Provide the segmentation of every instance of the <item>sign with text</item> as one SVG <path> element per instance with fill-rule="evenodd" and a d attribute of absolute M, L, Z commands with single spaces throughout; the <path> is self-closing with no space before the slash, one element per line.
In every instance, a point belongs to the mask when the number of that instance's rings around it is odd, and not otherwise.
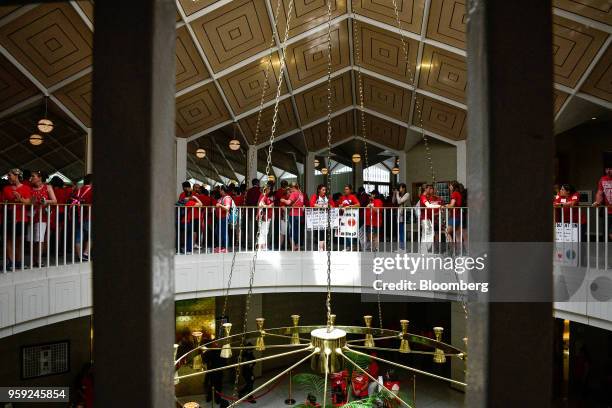
<path fill-rule="evenodd" d="M 327 228 L 328 224 L 327 213 L 328 215 L 327 209 L 321 208 L 305 208 L 306 222 L 306 229 L 312 229 L 319 230 Z M 330 208 L 331 226 L 333 228 L 338 228 L 339 222 L 339 208 Z"/>
<path fill-rule="evenodd" d="M 359 209 L 355 208 L 351 208 L 349 209 L 344 209 L 342 213 L 339 218 L 339 226 L 337 236 L 341 238 L 357 238 L 359 234 Z"/>

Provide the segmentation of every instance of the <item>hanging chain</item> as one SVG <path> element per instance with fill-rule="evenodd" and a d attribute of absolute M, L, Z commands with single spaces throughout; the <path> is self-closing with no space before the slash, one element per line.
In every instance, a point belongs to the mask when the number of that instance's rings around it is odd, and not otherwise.
<path fill-rule="evenodd" d="M 280 97 L 286 64 L 285 53 L 289 32 L 291 17 L 293 9 L 293 0 L 290 1 L 288 9 L 286 26 L 283 41 L 279 50 L 280 56 L 279 78 L 276 93 L 273 118 L 270 134 L 266 163 L 266 176 L 269 177 L 271 166 L 271 158 L 276 130 L 276 125 L 278 117 L 278 109 L 280 101 Z M 244 314 L 240 347 L 244 346 L 251 303 L 256 266 L 259 249 L 256 244 L 250 268 L 249 279 L 249 287 L 245 302 L 245 310 Z M 240 373 L 240 365 L 238 365 L 235 370 L 234 392 L 234 396 L 238 397 L 238 388 Z M 256 132 L 258 134 L 263 106 L 264 95 L 262 92 L 262 96 Z M 255 243 L 259 242 L 262 223 L 261 216 L 258 222 L 259 227 L 256 234 Z M 279 8 L 277 4 L 277 13 L 273 28 L 273 39 L 277 29 L 278 14 Z M 242 362 L 243 349 L 241 348 L 239 352 L 237 360 L 238 364 Z M 279 5 L 281 0 L 278 0 Z"/>
<path fill-rule="evenodd" d="M 326 304 L 327 320 L 327 332 L 331 331 L 332 316 L 331 301 L 331 248 L 333 241 L 332 237 L 331 218 L 331 207 L 330 202 L 331 198 L 331 182 L 332 178 L 331 161 L 331 154 L 332 126 L 331 122 L 332 102 L 331 80 L 332 66 L 332 62 L 331 15 L 331 0 L 327 0 L 327 57 L 328 61 L 327 68 L 327 148 L 328 146 L 327 159 L 328 172 L 327 181 L 327 194 L 329 194 L 327 212 L 327 228 L 329 232 L 326 242 L 327 272 Z"/>
<path fill-rule="evenodd" d="M 417 114 L 417 118 L 423 141 L 426 152 L 426 156 L 430 170 L 432 183 L 435 185 L 436 181 L 436 176 L 434 168 L 432 155 L 427 136 L 423 126 L 423 120 L 422 107 L 416 94 L 417 85 L 416 82 L 416 74 L 411 70 L 407 43 L 405 37 L 404 31 L 402 28 L 398 9 L 397 0 L 392 0 L 394 8 L 394 10 L 397 26 L 399 31 L 404 55 L 409 75 L 410 81 L 413 87 L 415 105 L 415 109 Z"/>

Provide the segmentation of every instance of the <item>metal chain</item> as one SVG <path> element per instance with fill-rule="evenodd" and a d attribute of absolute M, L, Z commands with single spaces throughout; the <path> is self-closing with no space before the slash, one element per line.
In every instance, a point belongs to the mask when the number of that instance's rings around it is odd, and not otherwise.
<path fill-rule="evenodd" d="M 331 0 L 327 0 L 327 57 L 328 61 L 327 68 L 327 145 L 328 149 L 327 160 L 328 173 L 327 180 L 327 192 L 330 196 L 328 203 L 331 198 L 331 182 L 332 178 L 331 161 L 331 150 L 332 130 L 331 119 L 332 102 L 331 80 L 332 64 L 331 19 Z M 332 237 L 331 218 L 331 206 L 328 204 L 327 213 L 327 228 L 329 232 L 326 242 L 327 258 L 327 286 L 326 291 L 327 331 L 331 331 L 332 316 L 331 301 L 331 248 L 333 241 Z"/>
<path fill-rule="evenodd" d="M 423 141 L 426 152 L 426 156 L 430 168 L 432 183 L 435 184 L 436 178 L 432 156 L 427 136 L 424 129 L 423 122 L 422 107 L 416 94 L 417 85 L 416 82 L 416 76 L 410 67 L 410 62 L 408 52 L 408 48 L 405 37 L 404 31 L 402 28 L 398 9 L 397 0 L 392 0 L 397 26 L 400 33 L 400 36 L 405 59 L 407 66 L 409 77 L 413 87 L 415 105 L 415 109 L 417 113 L 417 118 Z"/>
<path fill-rule="evenodd" d="M 280 101 L 280 97 L 286 64 L 285 55 L 293 6 L 293 0 L 290 0 L 287 16 L 287 19 L 284 36 L 280 51 L 280 58 L 279 79 L 276 93 L 273 118 L 269 141 L 266 164 L 266 176 L 269 177 L 271 166 L 271 158 L 276 130 L 276 126 L 278 115 L 278 108 Z M 245 310 L 244 314 L 240 347 L 243 347 L 246 336 L 248 317 L 250 310 L 254 279 L 256 269 L 256 265 L 259 249 L 256 244 L 250 268 L 249 279 L 249 287 L 245 301 Z M 240 373 L 240 366 L 238 365 L 235 371 L 234 391 L 234 396 L 238 397 L 238 388 Z M 259 242 L 262 221 L 261 216 L 258 223 L 259 228 L 256 233 L 255 242 Z M 258 117 L 258 121 L 256 133 L 258 133 L 263 105 L 263 96 Z M 241 364 L 242 360 L 243 349 L 241 348 L 239 352 L 237 362 Z M 273 38 L 276 31 L 277 19 L 273 28 Z M 278 6 L 277 8 L 277 18 L 278 16 Z"/>

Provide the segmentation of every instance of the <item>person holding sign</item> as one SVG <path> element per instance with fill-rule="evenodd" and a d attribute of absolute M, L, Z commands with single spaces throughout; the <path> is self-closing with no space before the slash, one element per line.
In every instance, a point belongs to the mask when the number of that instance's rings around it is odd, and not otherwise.
<path fill-rule="evenodd" d="M 347 235 L 350 236 L 355 226 L 358 230 L 358 208 L 360 207 L 360 203 L 357 197 L 353 194 L 351 184 L 344 185 L 344 192 L 337 202 L 337 206 L 342 209 L 340 225 L 338 231 L 338 237 L 344 237 L 344 244 L 345 250 L 353 247 L 353 242 L 357 240 L 351 237 L 347 238 Z M 354 234 L 357 236 L 358 232 Z M 356 210 L 350 210 L 354 208 Z"/>
<path fill-rule="evenodd" d="M 422 230 L 422 242 L 434 242 L 438 240 L 437 230 L 438 230 L 437 226 L 440 219 L 440 209 L 443 204 L 443 200 L 435 194 L 433 184 L 426 184 L 424 191 L 420 198 L 420 203 L 421 209 L 420 214 Z"/>
<path fill-rule="evenodd" d="M 578 207 L 580 199 L 579 193 L 569 184 L 562 184 L 558 193 L 553 200 L 553 204 L 555 208 L 555 223 L 557 223 L 557 228 L 562 228 L 569 230 L 573 227 L 578 229 L 578 224 L 581 224 L 581 241 L 586 241 L 586 217 L 584 212 L 579 214 L 580 209 Z"/>
<path fill-rule="evenodd" d="M 317 192 L 311 196 L 310 201 L 310 207 L 315 208 L 313 211 L 317 211 L 324 212 L 323 208 L 324 209 L 328 209 L 336 206 L 334 202 L 328 197 L 327 188 L 324 184 L 319 184 L 317 187 Z M 326 251 L 326 227 L 324 228 L 320 228 L 312 232 L 317 235 L 318 245 L 319 251 Z"/>
<path fill-rule="evenodd" d="M 383 202 L 380 198 L 380 194 L 377 190 L 373 190 L 370 194 L 370 198 L 365 210 L 366 242 L 370 241 L 371 249 L 373 251 L 378 251 L 379 247 L 379 239 L 378 239 L 380 220 L 380 211 L 378 208 L 383 208 Z"/>

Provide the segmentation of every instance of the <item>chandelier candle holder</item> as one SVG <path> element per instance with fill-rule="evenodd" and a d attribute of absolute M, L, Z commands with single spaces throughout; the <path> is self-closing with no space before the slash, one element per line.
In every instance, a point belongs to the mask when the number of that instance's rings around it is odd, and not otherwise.
<path fill-rule="evenodd" d="M 222 345 L 222 349 L 220 353 L 220 357 L 222 358 L 229 359 L 232 355 L 232 349 L 230 343 L 226 343 Z M 224 331 L 224 333 L 226 338 L 230 336 L 232 325 L 232 323 L 227 322 L 222 324 Z"/>
<path fill-rule="evenodd" d="M 258 351 L 263 351 L 266 349 L 265 344 L 264 338 L 265 334 L 264 327 L 264 323 L 265 319 L 263 318 L 257 318 L 256 320 L 257 330 L 259 331 L 260 335 L 257 337 L 255 346 L 255 350 Z"/>
<path fill-rule="evenodd" d="M 364 346 L 364 347 L 368 348 L 372 348 L 375 347 L 375 344 L 373 335 L 371 329 L 372 319 L 373 319 L 371 315 L 365 315 L 363 317 L 367 330 L 365 335 Z"/>
<path fill-rule="evenodd" d="M 203 368 L 202 357 L 200 354 L 196 354 L 193 358 L 192 363 L 192 368 L 195 370 L 202 370 Z M 194 341 L 194 344 L 196 349 L 200 347 L 201 342 L 203 334 L 201 331 L 195 331 L 191 333 Z"/>
<path fill-rule="evenodd" d="M 178 344 L 174 344 L 173 347 L 173 361 L 176 361 L 177 359 L 177 353 L 179 346 Z M 174 385 L 176 385 L 180 382 L 178 378 L 178 371 L 175 371 L 174 378 Z"/>
<path fill-rule="evenodd" d="M 401 353 L 410 353 L 411 351 L 408 340 L 405 338 L 408 332 L 408 327 L 409 321 L 404 319 L 400 320 L 401 332 L 401 338 L 400 342 L 399 351 Z"/>
<path fill-rule="evenodd" d="M 327 175 L 328 173 L 328 169 L 325 167 L 323 167 L 320 171 L 322 175 Z"/>
<path fill-rule="evenodd" d="M 439 348 L 436 348 L 434 352 L 433 359 L 434 363 L 442 364 L 446 362 L 446 358 L 445 354 L 443 350 Z M 434 327 L 433 330 L 437 341 L 441 341 L 444 328 L 440 327 Z"/>
<path fill-rule="evenodd" d="M 300 315 L 294 314 L 295 315 L 291 315 L 291 321 L 292 319 L 293 326 L 291 330 L 292 335 L 291 336 L 291 343 L 289 344 L 296 345 L 302 344 L 301 343 L 299 335 L 299 326 L 298 328 L 299 323 Z"/>

